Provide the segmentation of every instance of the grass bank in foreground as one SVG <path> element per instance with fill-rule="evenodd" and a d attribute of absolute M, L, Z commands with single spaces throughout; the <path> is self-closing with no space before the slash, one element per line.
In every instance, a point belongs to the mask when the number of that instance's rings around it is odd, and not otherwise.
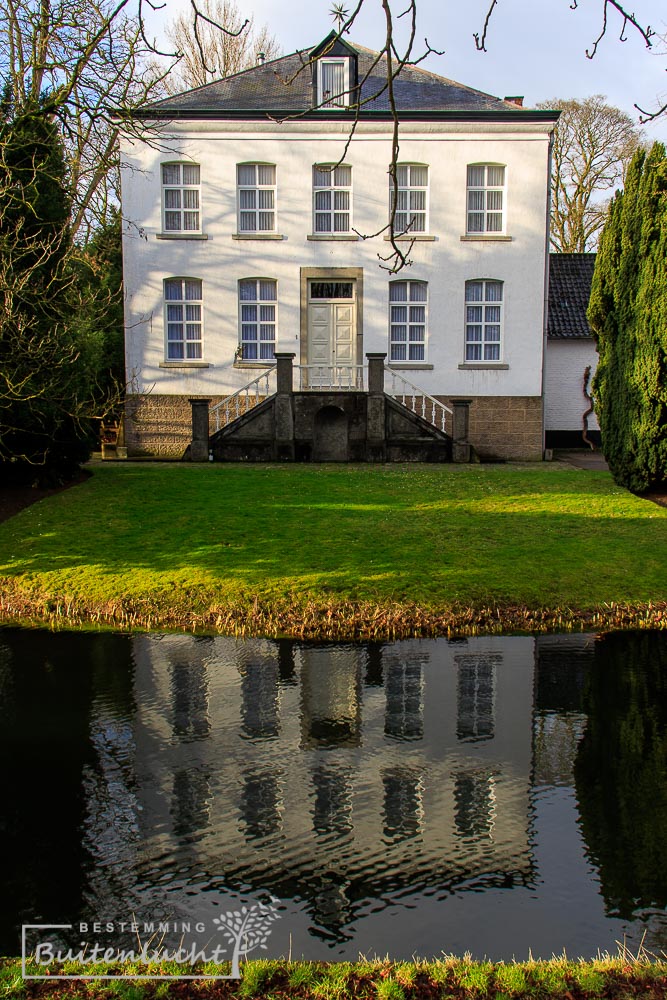
<path fill-rule="evenodd" d="M 590 1000 L 606 998 L 624 1000 L 639 996 L 644 1000 L 660 1000 L 667 996 L 667 964 L 633 959 L 605 957 L 591 962 L 558 959 L 520 963 L 473 962 L 467 959 L 445 958 L 439 961 L 394 963 L 380 960 L 330 964 L 262 960 L 245 964 L 241 981 L 169 981 L 65 982 L 23 981 L 19 960 L 0 960 L 0 1000 L 32 1000 L 36 997 L 73 1000 L 153 1000 L 184 997 L 190 1000 L 251 1000 L 255 998 L 309 1000 L 443 1000 L 508 1000 L 523 998 L 550 1000 Z M 166 964 L 151 971 L 177 975 L 184 969 Z M 201 972 L 215 976 L 228 971 L 225 967 L 204 966 Z M 109 967 L 94 966 L 86 974 L 106 974 L 112 971 Z M 71 964 L 53 972 L 73 974 L 78 970 Z"/>
<path fill-rule="evenodd" d="M 662 626 L 667 625 L 667 510 L 616 487 L 608 473 L 577 470 L 559 463 L 539 465 L 474 466 L 256 465 L 119 464 L 98 466 L 89 481 L 33 505 L 0 526 L 0 612 L 6 621 L 33 618 L 57 624 L 101 624 L 138 628 L 199 628 L 234 633 L 326 638 L 367 638 L 544 628 Z"/>

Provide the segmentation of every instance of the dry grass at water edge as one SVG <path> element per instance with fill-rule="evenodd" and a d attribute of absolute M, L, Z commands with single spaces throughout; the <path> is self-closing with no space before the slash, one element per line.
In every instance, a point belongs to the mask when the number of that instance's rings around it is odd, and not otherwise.
<path fill-rule="evenodd" d="M 87 982 L 73 979 L 68 982 L 36 982 L 22 979 L 20 960 L 0 959 L 0 1000 L 35 1000 L 40 997 L 55 1000 L 170 1000 L 253 1000 L 260 997 L 269 1000 L 347 1000 L 492 1000 L 629 1000 L 635 996 L 647 1000 L 663 1000 L 667 995 L 667 963 L 645 953 L 635 956 L 625 950 L 615 957 L 604 955 L 593 961 L 571 961 L 564 956 L 547 961 L 510 962 L 473 961 L 470 957 L 445 957 L 437 961 L 395 962 L 380 960 L 325 964 L 276 960 L 251 961 L 244 965 L 241 981 L 199 981 L 180 982 L 176 980 Z M 183 967 L 166 965 L 151 967 L 152 975 L 179 975 Z M 205 975 L 227 974 L 228 968 L 209 965 L 199 970 Z M 116 974 L 119 970 L 104 966 L 87 969 L 88 974 Z M 50 971 L 72 975 L 81 970 L 72 964 Z"/>

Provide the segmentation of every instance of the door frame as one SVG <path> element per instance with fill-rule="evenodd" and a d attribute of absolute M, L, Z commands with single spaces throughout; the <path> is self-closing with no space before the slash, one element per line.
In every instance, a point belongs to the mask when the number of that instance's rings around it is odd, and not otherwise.
<path fill-rule="evenodd" d="M 363 268 L 351 267 L 301 267 L 300 272 L 300 343 L 299 364 L 308 365 L 308 284 L 309 280 L 330 281 L 338 281 L 351 280 L 355 281 L 356 317 L 356 361 L 358 365 L 363 364 Z"/>

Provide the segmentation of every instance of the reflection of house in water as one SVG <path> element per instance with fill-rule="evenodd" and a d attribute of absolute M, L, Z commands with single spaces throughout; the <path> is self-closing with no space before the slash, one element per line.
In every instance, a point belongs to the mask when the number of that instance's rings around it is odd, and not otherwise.
<path fill-rule="evenodd" d="M 529 807 L 535 641 L 529 638 L 415 641 L 386 646 L 338 646 L 183 636 L 134 637 L 136 672 L 137 793 L 146 864 L 154 857 L 170 858 L 180 877 L 203 889 L 208 883 L 304 899 L 321 934 L 340 938 L 362 900 L 376 899 L 386 906 L 400 892 L 451 888 L 483 876 L 486 884 L 524 883 L 530 878 Z"/>

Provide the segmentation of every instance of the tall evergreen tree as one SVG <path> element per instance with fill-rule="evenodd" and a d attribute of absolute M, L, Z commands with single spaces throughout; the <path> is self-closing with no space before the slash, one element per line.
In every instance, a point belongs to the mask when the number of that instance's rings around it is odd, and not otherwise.
<path fill-rule="evenodd" d="M 621 485 L 640 493 L 667 482 L 667 160 L 663 144 L 656 143 L 648 154 L 641 150 L 634 156 L 628 171 L 625 189 L 614 198 L 602 236 L 594 273 L 588 317 L 597 340 L 599 362 L 593 386 L 604 451 L 614 478 Z"/>
<path fill-rule="evenodd" d="M 64 154 L 48 100 L 33 101 L 16 108 L 6 99 L 1 107 L 0 128 L 0 460 L 6 473 L 44 481 L 65 478 L 91 452 L 87 424 L 82 419 L 82 400 L 87 396 L 86 373 L 77 362 L 80 352 L 72 329 L 71 276 L 68 260 L 70 248 L 69 222 L 71 205 Z"/>

